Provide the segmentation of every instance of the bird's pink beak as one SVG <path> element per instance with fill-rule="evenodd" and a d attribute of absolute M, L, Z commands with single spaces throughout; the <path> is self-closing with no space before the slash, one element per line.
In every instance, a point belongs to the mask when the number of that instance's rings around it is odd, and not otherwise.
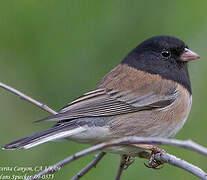
<path fill-rule="evenodd" d="M 201 58 L 200 57 L 198 54 L 186 48 L 185 48 L 183 53 L 180 58 L 181 61 L 187 62 L 193 60 Z"/>

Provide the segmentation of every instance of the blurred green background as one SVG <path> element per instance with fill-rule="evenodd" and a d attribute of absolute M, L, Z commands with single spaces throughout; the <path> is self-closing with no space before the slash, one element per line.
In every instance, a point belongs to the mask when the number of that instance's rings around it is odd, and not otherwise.
<path fill-rule="evenodd" d="M 139 43 L 149 37 L 156 35 L 171 35 L 176 36 L 184 40 L 192 50 L 200 54 L 202 60 L 191 62 L 190 67 L 190 72 L 193 90 L 193 107 L 187 122 L 182 130 L 177 134 L 176 138 L 183 139 L 192 139 L 201 144 L 207 146 L 206 138 L 207 96 L 206 70 L 207 66 L 207 49 L 207 18 L 206 13 L 207 1 L 165 1 L 159 0 L 153 1 L 129 0 L 107 0 L 103 1 L 91 0 L 20 0 L 1 0 L 0 5 L 0 81 L 12 86 L 57 110 L 73 99 L 94 88 L 103 75 L 119 63 L 129 51 L 133 49 Z M 1 116 L 0 137 L 0 146 L 9 142 L 48 128 L 54 123 L 32 124 L 32 122 L 49 115 L 45 112 L 0 88 L 0 112 Z M 0 151 L 0 167 L 11 167 L 20 166 L 25 167 L 48 166 L 70 155 L 87 147 L 73 142 L 61 143 L 47 143 L 29 150 L 9 151 Z M 143 164 L 146 160 L 138 159 L 133 164 L 123 175 L 123 180 L 145 179 L 162 180 L 186 179 L 190 180 L 197 178 L 184 171 L 166 164 L 163 169 L 157 171 L 146 168 Z M 81 179 L 86 180 L 102 180 L 114 178 L 118 167 L 119 155 L 108 154 L 92 171 Z M 55 180 L 70 179 L 94 157 L 90 155 L 68 165 L 55 175 Z M 165 147 L 168 151 L 207 170 L 206 158 L 193 152 L 173 147 Z M 0 175 L 19 175 L 24 173 L 0 171 Z M 29 171 L 27 175 L 33 175 Z"/>

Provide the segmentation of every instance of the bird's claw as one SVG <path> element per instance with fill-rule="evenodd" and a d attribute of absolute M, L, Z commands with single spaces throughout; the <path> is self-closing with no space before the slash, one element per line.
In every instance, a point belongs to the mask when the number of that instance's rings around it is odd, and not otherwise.
<path fill-rule="evenodd" d="M 149 168 L 152 168 L 157 170 L 163 168 L 163 166 L 159 166 L 163 164 L 164 163 L 155 159 L 155 155 L 158 153 L 161 153 L 166 152 L 164 150 L 156 146 L 153 146 L 151 150 L 151 153 L 150 158 L 148 164 L 144 163 L 145 166 Z"/>

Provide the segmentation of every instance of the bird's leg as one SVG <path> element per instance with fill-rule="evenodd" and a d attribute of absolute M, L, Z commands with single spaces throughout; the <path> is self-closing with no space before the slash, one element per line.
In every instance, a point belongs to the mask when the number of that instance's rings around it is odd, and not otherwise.
<path fill-rule="evenodd" d="M 123 169 L 127 169 L 134 161 L 135 158 L 131 156 L 126 155 L 122 155 L 122 161 L 121 159 L 122 163 L 121 163 L 123 167 Z"/>
<path fill-rule="evenodd" d="M 162 168 L 163 167 L 158 167 L 163 164 L 163 162 L 155 160 L 155 155 L 158 153 L 166 152 L 164 150 L 159 147 L 154 145 L 139 144 L 137 145 L 136 146 L 145 150 L 150 150 L 151 152 L 150 157 L 149 155 L 149 160 L 148 164 L 145 164 L 145 166 L 149 168 L 158 169 Z"/>
<path fill-rule="evenodd" d="M 166 152 L 165 151 L 157 146 L 151 146 L 153 147 L 149 150 L 151 150 L 151 154 L 148 164 L 145 164 L 146 167 L 156 169 L 161 169 L 162 167 L 163 166 L 159 167 L 159 166 L 163 164 L 163 162 L 155 160 L 155 155 L 158 153 Z"/>
<path fill-rule="evenodd" d="M 131 156 L 127 156 L 124 169 L 127 169 L 135 160 L 135 158 Z"/>

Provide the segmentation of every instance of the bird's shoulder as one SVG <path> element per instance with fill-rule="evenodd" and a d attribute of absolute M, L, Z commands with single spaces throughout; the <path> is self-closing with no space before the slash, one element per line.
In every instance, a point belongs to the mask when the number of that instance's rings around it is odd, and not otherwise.
<path fill-rule="evenodd" d="M 170 93 L 175 90 L 178 86 L 178 83 L 168 79 L 164 79 L 163 77 L 158 74 L 151 74 L 147 72 L 140 70 L 137 69 L 127 65 L 128 64 L 120 64 L 111 71 L 104 76 L 102 80 L 98 84 L 96 89 L 103 89 L 101 88 L 109 89 L 113 89 L 119 91 L 130 91 L 136 93 L 140 95 L 144 95 L 150 93 L 150 92 L 154 94 L 160 95 L 164 95 Z"/>

